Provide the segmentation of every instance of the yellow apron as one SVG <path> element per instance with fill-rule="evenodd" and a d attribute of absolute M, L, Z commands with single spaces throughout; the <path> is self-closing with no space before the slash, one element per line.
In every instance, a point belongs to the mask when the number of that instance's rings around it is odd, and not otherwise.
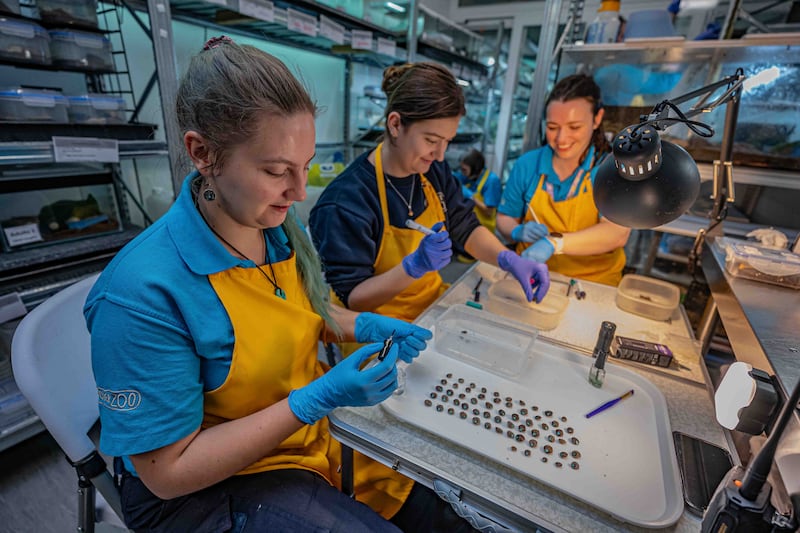
<path fill-rule="evenodd" d="M 599 219 L 599 212 L 594 202 L 590 172 L 586 170 L 578 192 L 564 201 L 556 202 L 542 187 L 545 175 L 541 175 L 529 204 L 541 222 L 547 226 L 551 232 L 566 233 L 578 231 L 596 224 Z M 583 256 L 579 256 L 563 254 L 551 256 L 547 263 L 550 270 L 569 276 L 614 286 L 619 284 L 626 260 L 623 248 L 619 248 L 607 253 Z M 528 208 L 523 218 L 522 223 L 534 220 Z M 517 252 L 520 253 L 530 245 L 529 243 L 517 243 Z"/>
<path fill-rule="evenodd" d="M 476 205 L 474 211 L 480 223 L 494 234 L 496 225 L 496 209 L 492 215 L 486 216 Z M 477 187 L 473 197 L 478 200 L 485 203 L 481 191 L 488 178 L 490 171 L 486 169 Z"/>
<path fill-rule="evenodd" d="M 325 372 L 317 359 L 317 345 L 324 322 L 314 311 L 306 295 L 296 269 L 295 257 L 293 253 L 289 259 L 273 264 L 276 278 L 286 294 L 286 300 L 279 298 L 260 272 L 253 268 L 235 268 L 209 276 L 209 280 L 227 312 L 233 326 L 235 341 L 229 374 L 221 386 L 204 394 L 204 416 L 202 426 L 207 428 L 228 420 L 241 418 L 286 398 L 291 390 L 304 386 Z M 313 425 L 305 425 L 262 458 L 238 473 L 245 474 L 279 469 L 298 468 L 316 472 L 341 489 L 340 468 L 341 446 L 329 434 L 327 417 Z M 413 481 L 356 452 L 354 459 L 354 484 L 356 497 L 386 518 L 392 517 L 401 507 L 413 486 Z"/>

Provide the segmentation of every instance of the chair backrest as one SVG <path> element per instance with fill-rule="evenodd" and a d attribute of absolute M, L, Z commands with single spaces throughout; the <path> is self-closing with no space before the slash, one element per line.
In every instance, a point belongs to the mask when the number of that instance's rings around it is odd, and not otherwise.
<path fill-rule="evenodd" d="M 43 302 L 24 317 L 15 331 L 12 341 L 12 368 L 17 385 L 45 426 L 72 462 L 79 462 L 95 451 L 95 445 L 87 434 L 99 417 L 97 391 L 91 367 L 90 336 L 84 320 L 83 309 L 85 300 L 98 275 L 92 275 L 62 290 Z"/>

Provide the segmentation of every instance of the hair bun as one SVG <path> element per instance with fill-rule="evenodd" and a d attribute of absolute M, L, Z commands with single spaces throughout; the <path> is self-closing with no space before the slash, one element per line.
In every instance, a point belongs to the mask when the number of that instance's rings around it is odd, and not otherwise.
<path fill-rule="evenodd" d="M 224 35 L 220 35 L 208 39 L 203 47 L 203 51 L 210 50 L 224 44 L 232 44 L 235 42 L 229 37 Z"/>

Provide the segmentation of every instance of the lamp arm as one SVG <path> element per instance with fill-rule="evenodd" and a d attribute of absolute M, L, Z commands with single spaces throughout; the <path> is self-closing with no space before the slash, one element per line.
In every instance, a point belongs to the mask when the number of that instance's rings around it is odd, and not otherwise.
<path fill-rule="evenodd" d="M 657 129 L 663 130 L 672 124 L 659 124 L 665 120 L 673 120 L 669 116 L 670 107 L 669 103 L 676 107 L 681 104 L 700 96 L 704 97 L 687 111 L 683 112 L 684 118 L 689 119 L 702 113 L 706 113 L 740 96 L 742 86 L 746 78 L 741 68 L 734 74 L 698 89 L 664 101 L 656 105 L 651 114 L 647 116 L 647 120 L 652 122 Z M 729 87 L 724 93 L 708 104 L 705 103 L 714 91 L 725 86 Z"/>

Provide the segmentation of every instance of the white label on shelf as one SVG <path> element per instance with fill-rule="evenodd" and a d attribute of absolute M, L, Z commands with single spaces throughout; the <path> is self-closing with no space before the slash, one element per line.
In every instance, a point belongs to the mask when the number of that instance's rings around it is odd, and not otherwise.
<path fill-rule="evenodd" d="M 12 247 L 30 243 L 39 242 L 43 241 L 43 239 L 36 223 L 23 224 L 25 225 L 7 227 L 3 228 L 8 244 Z"/>
<path fill-rule="evenodd" d="M 372 50 L 372 32 L 363 30 L 351 30 L 351 46 L 353 49 Z"/>
<path fill-rule="evenodd" d="M 377 40 L 377 53 L 389 56 L 394 57 L 396 53 L 396 43 L 392 40 L 378 37 Z"/>
<path fill-rule="evenodd" d="M 205 0 L 209 3 L 220 5 L 227 7 L 227 0 Z"/>
<path fill-rule="evenodd" d="M 25 315 L 27 312 L 26 308 L 17 292 L 13 292 L 0 297 L 0 324 L 19 317 Z"/>
<path fill-rule="evenodd" d="M 274 3 L 268 0 L 239 0 L 239 10 L 241 14 L 249 16 L 259 20 L 270 22 L 274 22 Z"/>
<path fill-rule="evenodd" d="M 118 141 L 115 139 L 107 139 L 84 137 L 57 137 L 52 137 L 54 155 L 56 163 L 67 162 L 86 162 L 119 163 L 119 152 Z"/>
<path fill-rule="evenodd" d="M 325 37 L 338 44 L 344 44 L 344 35 L 345 27 L 342 25 L 335 22 L 324 15 L 320 15 L 320 23 L 319 32 L 321 36 Z"/>
<path fill-rule="evenodd" d="M 317 20 L 315 16 L 309 15 L 290 8 L 287 11 L 287 27 L 291 30 L 313 37 L 317 37 Z"/>

